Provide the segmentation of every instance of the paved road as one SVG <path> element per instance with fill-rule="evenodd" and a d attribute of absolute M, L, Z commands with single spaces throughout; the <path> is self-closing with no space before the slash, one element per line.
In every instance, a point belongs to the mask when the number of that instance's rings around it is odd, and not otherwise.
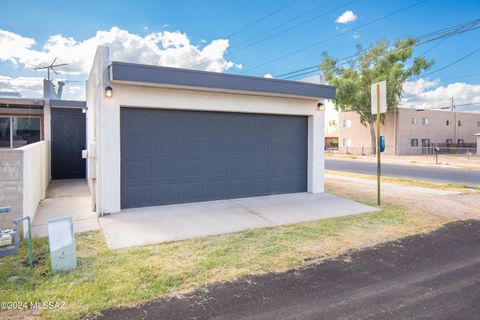
<path fill-rule="evenodd" d="M 432 182 L 462 184 L 473 186 L 480 186 L 480 170 L 471 170 L 452 168 L 419 166 L 396 164 L 392 164 L 382 163 L 382 175 L 392 177 L 399 177 Z M 326 169 L 330 170 L 351 172 L 365 174 L 376 175 L 376 163 L 356 160 L 332 159 L 326 159 L 325 162 Z"/>
<path fill-rule="evenodd" d="M 171 320 L 204 319 L 270 319 L 275 320 L 346 319 L 437 319 L 479 319 L 480 311 L 480 219 L 452 223 L 430 234 L 414 236 L 387 243 L 300 269 L 245 278 L 234 282 L 216 284 L 185 296 L 156 300 L 134 308 L 106 310 L 98 319 L 167 319 Z"/>

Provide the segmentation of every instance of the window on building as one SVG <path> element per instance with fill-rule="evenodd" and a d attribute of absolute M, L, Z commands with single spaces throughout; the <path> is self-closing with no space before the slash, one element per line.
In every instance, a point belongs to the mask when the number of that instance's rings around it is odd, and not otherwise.
<path fill-rule="evenodd" d="M 458 125 L 459 127 L 463 125 L 463 121 L 459 120 L 458 121 Z"/>
<path fill-rule="evenodd" d="M 349 138 L 343 138 L 343 147 L 351 147 L 351 139 Z"/>
<path fill-rule="evenodd" d="M 343 122 L 343 127 L 346 128 L 350 128 L 351 126 L 351 120 L 349 119 L 344 119 Z"/>
<path fill-rule="evenodd" d="M 16 148 L 42 140 L 41 139 L 41 123 L 39 117 L 0 117 L 0 148 Z"/>
<path fill-rule="evenodd" d="M 477 121 L 477 127 L 480 127 L 480 121 Z"/>
<path fill-rule="evenodd" d="M 415 117 L 412 117 L 411 120 L 411 124 L 413 125 L 417 123 L 417 121 Z"/>
<path fill-rule="evenodd" d="M 430 144 L 430 140 L 428 139 L 423 139 L 421 140 L 422 146 L 423 147 L 428 147 Z"/>
<path fill-rule="evenodd" d="M 464 139 L 458 139 L 457 142 L 458 145 L 463 145 L 464 143 Z"/>
<path fill-rule="evenodd" d="M 451 145 L 453 143 L 452 139 L 446 139 L 446 143 L 447 145 Z"/>
<path fill-rule="evenodd" d="M 451 125 L 450 120 L 446 120 L 446 126 L 450 126 Z"/>
<path fill-rule="evenodd" d="M 411 139 L 411 147 L 418 147 L 418 139 Z"/>
<path fill-rule="evenodd" d="M 428 125 L 429 123 L 429 119 L 427 118 L 422 118 L 422 125 Z"/>
<path fill-rule="evenodd" d="M 8 117 L 0 117 L 0 148 L 10 148 L 10 141 L 11 143 L 10 134 L 11 136 L 10 127 L 10 118 Z"/>

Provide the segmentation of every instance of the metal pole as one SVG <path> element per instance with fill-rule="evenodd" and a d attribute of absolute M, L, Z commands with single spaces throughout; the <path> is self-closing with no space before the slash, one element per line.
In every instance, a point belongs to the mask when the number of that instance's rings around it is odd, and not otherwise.
<path fill-rule="evenodd" d="M 14 220 L 14 224 L 16 225 L 16 228 L 18 228 L 18 224 L 20 221 L 27 220 L 28 232 L 27 231 L 28 241 L 28 263 L 30 267 L 33 267 L 33 247 L 31 231 L 31 220 L 30 216 L 26 216 L 26 217 L 19 218 Z"/>
<path fill-rule="evenodd" d="M 376 117 L 377 125 L 377 205 L 379 206 L 381 205 L 380 188 L 381 167 L 380 144 L 380 86 L 378 83 L 376 87 L 377 99 L 377 119 Z"/>
<path fill-rule="evenodd" d="M 28 260 L 30 268 L 34 267 L 33 266 L 33 251 L 32 247 L 33 247 L 32 241 L 31 228 L 31 220 L 29 216 L 27 217 L 28 231 L 28 237 L 29 253 Z"/>

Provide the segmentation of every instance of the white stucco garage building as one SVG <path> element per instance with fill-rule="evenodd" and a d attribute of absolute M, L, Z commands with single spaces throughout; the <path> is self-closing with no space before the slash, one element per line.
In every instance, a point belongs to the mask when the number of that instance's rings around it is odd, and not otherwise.
<path fill-rule="evenodd" d="M 88 178 L 95 210 L 99 214 L 118 212 L 125 208 L 139 207 L 298 192 L 320 193 L 324 191 L 324 110 L 318 106 L 323 100 L 335 98 L 335 88 L 325 85 L 153 66 L 110 61 L 108 48 L 99 46 L 87 84 L 87 112 Z M 111 89 L 111 98 L 106 95 L 106 88 Z"/>

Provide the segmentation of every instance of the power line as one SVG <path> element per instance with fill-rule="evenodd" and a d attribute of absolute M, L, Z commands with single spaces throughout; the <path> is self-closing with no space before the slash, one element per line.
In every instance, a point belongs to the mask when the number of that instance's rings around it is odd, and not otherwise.
<path fill-rule="evenodd" d="M 453 106 L 454 108 L 458 107 L 471 106 L 480 105 L 480 102 L 463 102 L 460 104 L 455 103 Z M 452 109 L 452 105 L 446 105 L 448 106 L 436 107 L 427 108 L 421 109 L 417 109 L 420 110 L 443 110 Z"/>
<path fill-rule="evenodd" d="M 336 7 L 320 14 L 307 20 L 294 25 L 279 31 L 268 36 L 258 40 L 254 42 L 239 48 L 233 51 L 228 53 L 227 55 L 230 55 L 258 44 L 270 39 L 271 39 L 284 33 L 299 27 L 303 25 L 319 18 L 351 4 L 358 1 L 359 0 L 352 0 L 342 5 Z M 243 43 L 247 42 L 253 38 L 258 37 L 256 36 L 253 37 L 242 42 Z M 267 33 L 270 31 L 266 31 L 268 32 L 264 32 L 261 34 Z M 238 46 L 239 44 L 235 45 Z"/>
<path fill-rule="evenodd" d="M 400 50 L 405 50 L 414 47 L 443 38 L 444 38 L 441 43 L 437 44 L 420 55 L 426 54 L 434 49 L 449 37 L 458 34 L 465 32 L 472 31 L 477 29 L 480 27 L 474 27 L 480 23 L 480 18 L 475 20 L 471 21 L 457 25 L 446 28 L 436 31 L 428 33 L 428 35 L 434 35 L 436 36 L 421 42 L 417 42 L 413 45 L 406 48 L 402 48 L 392 51 L 393 52 Z M 302 72 L 302 71 L 315 68 L 316 69 L 309 72 L 312 73 L 318 71 L 318 64 L 305 68 L 293 71 L 277 76 L 277 78 L 281 78 L 290 75 L 292 75 L 283 79 L 290 79 L 302 75 L 306 74 L 305 72 L 296 76 L 296 72 Z M 361 52 L 356 54 L 346 57 L 338 59 L 337 62 L 350 59 L 361 55 L 364 52 Z M 415 39 L 424 39 L 426 35 L 420 35 Z M 349 62 L 345 62 L 340 64 L 341 65 Z"/>
<path fill-rule="evenodd" d="M 244 40 L 238 43 L 231 46 L 230 48 L 234 48 L 239 46 L 244 43 L 259 37 L 260 36 L 264 34 L 268 33 L 285 25 L 302 17 L 310 14 L 314 11 L 318 10 L 320 8 L 324 7 L 326 3 L 322 3 L 322 4 L 311 9 L 303 13 L 285 21 L 272 27 Z M 330 4 L 339 0 L 331 0 L 333 1 L 329 1 Z"/>
<path fill-rule="evenodd" d="M 385 15 L 347 31 L 342 32 L 336 35 L 313 43 L 309 45 L 293 51 L 289 53 L 276 58 L 255 66 L 244 71 L 245 72 L 253 71 L 261 67 L 283 59 L 298 53 L 309 49 L 326 42 L 342 36 L 348 33 L 353 32 L 389 17 L 399 13 L 405 11 L 426 1 L 427 0 L 421 0 L 400 9 L 391 12 Z"/>
<path fill-rule="evenodd" d="M 31 79 L 27 78 L 25 79 L 0 79 L 0 82 L 9 83 L 17 83 L 30 82 L 41 83 L 43 80 L 43 78 L 35 79 Z M 63 80 L 65 82 L 68 83 L 78 83 L 85 84 L 85 80 Z M 61 81 L 63 81 L 62 80 L 56 80 L 56 82 Z"/>
<path fill-rule="evenodd" d="M 442 78 L 441 82 L 457 79 L 466 78 L 480 75 L 480 71 L 479 73 L 475 73 L 466 75 L 462 75 L 449 78 L 443 79 Z"/>
<path fill-rule="evenodd" d="M 230 38 L 251 27 L 265 20 L 279 12 L 294 4 L 300 0 L 294 0 L 292 1 L 291 1 L 285 5 L 261 18 L 243 27 L 227 36 L 227 38 Z"/>
<path fill-rule="evenodd" d="M 480 102 L 473 102 L 471 103 L 455 104 L 455 107 L 469 106 L 476 105 L 480 105 Z"/>
<path fill-rule="evenodd" d="M 318 71 L 318 69 L 319 65 L 317 64 L 301 69 L 296 70 L 282 74 L 281 74 L 275 77 L 278 78 L 283 78 L 290 75 L 295 74 L 295 73 L 304 71 L 315 68 L 315 70 L 309 71 L 311 72 L 309 73 Z M 347 57 L 340 58 L 336 61 L 338 62 L 339 61 L 347 60 L 358 56 L 361 55 L 357 53 L 357 54 L 352 55 Z M 296 75 L 295 75 L 284 79 L 286 79 L 296 77 Z"/>
<path fill-rule="evenodd" d="M 414 78 L 415 79 L 408 79 L 411 81 L 419 79 L 421 77 L 429 76 L 430 75 L 436 73 L 452 66 L 453 65 L 466 59 L 478 52 L 480 51 L 480 47 L 472 51 L 466 55 L 452 62 L 445 66 L 427 73 Z"/>
<path fill-rule="evenodd" d="M 390 51 L 390 53 L 406 50 L 415 47 L 434 41 L 441 39 L 441 41 L 419 55 L 423 55 L 435 49 L 442 43 L 451 36 L 457 35 L 466 32 L 473 31 L 479 29 L 480 19 L 470 21 L 452 26 L 428 33 L 431 38 L 426 38 L 425 35 L 426 34 L 415 37 L 416 40 L 422 39 L 426 39 L 405 48 L 400 48 L 396 50 Z M 308 67 L 296 70 L 276 76 L 276 78 L 291 79 L 303 75 L 316 72 L 318 71 L 318 64 Z M 338 59 L 337 62 L 350 59 L 356 57 L 360 56 L 363 52 L 359 52 L 359 53 Z M 348 63 L 348 61 L 343 63 L 339 64 L 340 65 Z M 308 72 L 304 71 L 311 70 Z"/>

